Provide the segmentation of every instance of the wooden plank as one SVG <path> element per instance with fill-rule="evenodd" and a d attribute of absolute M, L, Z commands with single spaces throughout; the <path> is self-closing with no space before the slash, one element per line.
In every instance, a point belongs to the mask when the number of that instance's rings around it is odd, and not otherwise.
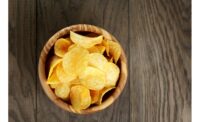
<path fill-rule="evenodd" d="M 129 5 L 130 10 L 129 19 L 130 27 L 129 25 L 130 39 L 130 87 L 131 121 L 136 122 L 191 122 L 191 1 L 189 0 L 130 0 Z"/>
<path fill-rule="evenodd" d="M 126 50 L 126 54 L 129 55 L 128 48 L 127 43 L 128 45 L 128 0 L 120 1 L 122 0 L 109 0 L 111 1 L 103 0 L 84 0 L 86 1 L 78 0 L 74 1 L 66 0 L 37 0 L 37 57 L 39 57 L 42 48 L 47 40 L 51 36 L 57 31 L 64 27 L 74 24 L 82 23 L 86 23 L 96 25 L 102 27 L 106 29 L 115 35 L 120 41 L 122 45 Z M 44 93 L 42 89 L 38 79 L 37 90 L 37 121 L 45 121 L 52 122 L 63 121 L 76 122 L 83 121 L 92 122 L 96 121 L 109 122 L 117 122 L 121 121 L 128 122 L 129 120 L 129 85 L 127 84 L 125 89 L 123 93 L 117 101 L 111 106 L 105 110 L 91 115 L 82 116 L 73 114 L 60 109 L 50 101 Z"/>
<path fill-rule="evenodd" d="M 35 122 L 36 108 L 36 69 L 37 71 L 36 64 L 36 55 L 35 51 L 36 45 L 35 40 L 36 34 L 36 25 L 35 1 L 33 0 L 9 0 L 9 122 Z"/>

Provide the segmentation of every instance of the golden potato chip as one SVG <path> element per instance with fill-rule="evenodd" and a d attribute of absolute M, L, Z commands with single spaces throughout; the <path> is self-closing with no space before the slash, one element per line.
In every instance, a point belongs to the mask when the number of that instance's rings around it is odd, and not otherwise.
<path fill-rule="evenodd" d="M 115 86 L 117 82 L 119 75 L 120 71 L 117 65 L 113 63 L 109 62 L 107 62 L 104 66 L 103 71 L 105 72 L 106 76 L 106 86 L 105 84 L 106 87 Z"/>
<path fill-rule="evenodd" d="M 97 44 L 97 48 L 98 48 L 100 53 L 103 54 L 106 48 L 104 47 L 106 46 L 98 45 Z"/>
<path fill-rule="evenodd" d="M 99 45 L 97 45 L 97 49 L 98 48 L 100 53 L 103 54 L 106 49 L 105 46 Z"/>
<path fill-rule="evenodd" d="M 91 104 L 94 104 L 98 102 L 100 95 L 100 91 L 98 90 L 90 90 L 91 102 Z"/>
<path fill-rule="evenodd" d="M 54 69 L 58 63 L 62 61 L 62 59 L 57 56 L 52 56 L 50 59 L 50 67 L 49 71 L 48 78 L 50 77 Z"/>
<path fill-rule="evenodd" d="M 91 99 L 90 92 L 87 88 L 81 85 L 75 85 L 77 86 L 73 86 L 71 89 L 70 93 L 70 97 L 71 103 L 74 109 L 78 110 L 85 109 L 89 107 L 91 103 Z"/>
<path fill-rule="evenodd" d="M 111 41 L 108 40 L 109 48 L 109 53 L 113 56 L 115 64 L 116 62 L 117 64 L 118 59 L 120 58 L 121 52 L 121 47 L 117 42 Z"/>
<path fill-rule="evenodd" d="M 66 72 L 63 70 L 62 63 L 61 61 L 57 66 L 55 70 L 56 70 L 56 73 L 58 78 L 61 82 L 70 84 L 70 80 L 71 81 L 76 79 L 76 75 L 69 72 Z"/>
<path fill-rule="evenodd" d="M 63 57 L 66 52 L 67 52 L 68 48 L 72 43 L 69 39 L 67 39 L 61 38 L 57 40 L 54 46 L 54 51 L 57 56 L 62 57 Z"/>
<path fill-rule="evenodd" d="M 75 47 L 79 46 L 77 44 L 73 44 L 69 46 L 68 51 L 69 51 Z"/>
<path fill-rule="evenodd" d="M 99 98 L 97 102 L 98 106 L 99 105 L 102 103 L 103 97 L 104 95 L 116 87 L 107 87 L 103 89 L 102 89 L 99 94 Z"/>
<path fill-rule="evenodd" d="M 92 53 L 90 54 L 89 55 L 89 60 L 88 65 L 91 66 L 95 67 L 102 70 L 104 67 L 104 66 L 107 62 L 107 60 L 102 54 L 98 53 Z"/>
<path fill-rule="evenodd" d="M 103 54 L 105 50 L 105 47 L 101 45 L 96 45 L 92 47 L 87 50 L 91 53 L 99 53 Z"/>
<path fill-rule="evenodd" d="M 58 86 L 62 84 L 60 83 L 56 84 L 49 84 L 52 89 L 54 89 L 58 87 Z"/>
<path fill-rule="evenodd" d="M 47 84 L 56 84 L 60 83 L 60 82 L 56 74 L 55 69 L 52 73 L 52 74 L 47 80 Z"/>
<path fill-rule="evenodd" d="M 70 89 L 68 84 L 66 83 L 62 83 L 62 84 L 55 88 L 55 95 L 59 97 L 60 98 L 65 99 L 63 100 L 67 100 L 68 96 L 69 98 Z"/>
<path fill-rule="evenodd" d="M 100 44 L 102 42 L 103 38 L 103 36 L 102 35 L 97 37 L 88 37 L 75 33 L 71 31 L 70 32 L 70 38 L 72 41 L 73 42 L 76 44 L 77 44 L 85 48 L 90 48 L 97 44 Z"/>
<path fill-rule="evenodd" d="M 84 71 L 88 64 L 89 56 L 89 52 L 85 49 L 79 46 L 78 46 L 76 47 L 75 47 L 69 51 L 64 55 L 62 65 L 65 72 L 69 72 L 73 74 L 78 75 Z"/>
<path fill-rule="evenodd" d="M 102 42 L 102 44 L 105 48 L 107 56 L 109 56 L 109 44 L 107 40 L 105 38 Z"/>
<path fill-rule="evenodd" d="M 95 53 L 99 53 L 99 49 L 95 46 L 92 46 L 94 47 L 88 48 L 88 50 L 90 53 L 94 53 L 95 51 Z"/>
<path fill-rule="evenodd" d="M 70 82 L 70 86 L 79 85 L 81 85 L 80 80 L 77 78 L 75 79 Z"/>
<path fill-rule="evenodd" d="M 105 73 L 102 71 L 96 68 L 89 66 L 79 75 L 80 81 L 80 83 L 86 87 L 87 88 L 91 90 L 99 90 L 103 89 L 103 88 L 105 85 Z"/>
<path fill-rule="evenodd" d="M 111 57 L 108 61 L 113 63 L 113 57 Z"/>

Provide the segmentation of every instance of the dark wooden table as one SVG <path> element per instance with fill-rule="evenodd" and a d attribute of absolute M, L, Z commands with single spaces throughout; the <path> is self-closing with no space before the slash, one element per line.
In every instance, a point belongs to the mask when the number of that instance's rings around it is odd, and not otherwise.
<path fill-rule="evenodd" d="M 13 122 L 102 122 L 191 122 L 191 0 L 9 0 L 9 121 Z M 117 101 L 105 110 L 91 115 L 77 115 L 64 111 L 53 104 L 44 93 L 39 82 L 37 70 L 38 59 L 42 48 L 50 36 L 62 28 L 76 23 L 86 23 L 96 25 L 104 28 L 118 38 L 124 49 L 127 55 L 129 72 L 128 81 L 124 90 Z"/>

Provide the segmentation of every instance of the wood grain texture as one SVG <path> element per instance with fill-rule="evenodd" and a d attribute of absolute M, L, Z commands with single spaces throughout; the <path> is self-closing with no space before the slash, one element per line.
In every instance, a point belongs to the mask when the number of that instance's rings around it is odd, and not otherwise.
<path fill-rule="evenodd" d="M 36 17 L 35 8 L 35 1 L 20 0 L 20 2 L 17 0 L 9 0 L 9 122 L 35 122 L 36 110 L 36 76 L 37 78 L 36 71 L 36 55 L 35 50 L 36 44 L 35 40 L 36 34 L 36 26 L 35 22 Z"/>
<path fill-rule="evenodd" d="M 9 0 L 9 121 L 12 122 L 191 122 L 191 0 Z M 115 36 L 120 42 L 125 51 L 128 61 L 129 75 L 127 83 L 123 92 L 118 99 L 108 108 L 100 112 L 89 115 L 78 115 L 67 112 L 57 107 L 45 94 L 39 82 L 37 71 L 37 66 L 39 59 L 40 52 L 48 39 L 57 31 L 67 26 L 80 23 L 83 23 L 96 25 L 104 28 Z"/>
<path fill-rule="evenodd" d="M 130 0 L 129 4 L 130 8 L 129 22 L 130 24 L 129 28 L 130 36 L 130 53 L 131 51 L 130 60 L 130 83 L 131 111 L 130 113 L 131 121 L 140 122 L 191 122 L 191 9 L 191 4 L 189 0 Z"/>
<path fill-rule="evenodd" d="M 125 47 L 128 42 L 128 0 L 123 1 L 117 0 L 113 0 L 109 1 L 105 0 L 88 0 L 84 1 L 80 0 L 58 0 L 60 1 L 54 0 L 48 0 L 50 1 L 42 0 L 37 0 L 37 58 L 39 59 L 40 52 L 48 39 L 56 32 L 62 28 L 66 27 L 73 24 L 83 23 L 87 23 L 99 26 L 104 28 L 113 34 L 118 39 L 126 50 L 126 54 L 128 54 L 128 50 Z M 128 122 L 130 117 L 129 116 L 129 94 L 128 83 L 125 89 L 121 95 L 120 95 L 119 99 L 115 101 L 113 105 L 102 111 L 94 114 L 81 116 L 70 113 L 63 110 L 59 108 L 48 99 L 41 87 L 38 80 L 37 89 L 37 121 L 60 122 L 64 121 L 71 122 L 77 122 L 81 121 L 86 122 L 93 122 L 97 121 L 102 122 L 119 122 L 123 120 L 124 122 Z"/>

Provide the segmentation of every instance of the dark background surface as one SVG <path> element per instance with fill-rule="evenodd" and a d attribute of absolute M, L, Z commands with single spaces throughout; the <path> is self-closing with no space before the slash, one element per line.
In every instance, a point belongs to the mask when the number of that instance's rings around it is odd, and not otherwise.
<path fill-rule="evenodd" d="M 9 121 L 13 122 L 102 122 L 191 122 L 191 0 L 9 0 Z M 59 108 L 50 101 L 44 93 L 38 79 L 37 69 L 38 59 L 43 46 L 48 39 L 56 32 L 62 28 L 76 23 L 86 23 L 96 25 L 104 28 L 113 34 L 119 40 L 127 55 L 129 72 L 128 81 L 124 90 L 117 101 L 105 110 L 91 115 L 76 115 L 65 111 Z"/>

